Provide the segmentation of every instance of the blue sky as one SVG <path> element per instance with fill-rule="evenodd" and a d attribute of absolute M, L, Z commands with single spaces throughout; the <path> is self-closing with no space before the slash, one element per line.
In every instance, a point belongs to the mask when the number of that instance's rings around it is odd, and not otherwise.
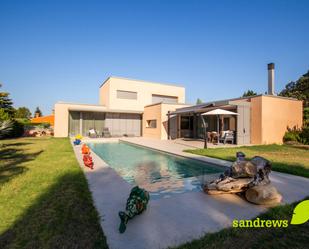
<path fill-rule="evenodd" d="M 98 88 L 107 77 L 112 75 L 160 82 L 177 83 L 186 86 L 186 101 L 193 104 L 198 97 L 205 101 L 241 96 L 246 89 L 252 89 L 262 94 L 267 88 L 267 63 L 272 62 L 276 63 L 276 91 L 279 92 L 290 80 L 295 80 L 309 69 L 309 1 L 270 1 L 175 1 L 102 1 L 30 1 L 0 0 L 0 81 L 3 85 L 3 89 L 10 92 L 16 107 L 27 106 L 32 111 L 39 105 L 44 114 L 50 113 L 56 101 L 65 101 L 98 104 Z"/>

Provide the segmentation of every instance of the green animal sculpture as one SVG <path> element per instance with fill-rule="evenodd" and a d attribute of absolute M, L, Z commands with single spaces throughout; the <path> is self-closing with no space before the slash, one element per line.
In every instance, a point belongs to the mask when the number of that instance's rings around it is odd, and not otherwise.
<path fill-rule="evenodd" d="M 126 229 L 126 226 L 129 220 L 133 218 L 135 216 L 140 214 L 144 211 L 146 210 L 149 199 L 149 193 L 145 190 L 136 186 L 131 190 L 131 192 L 129 197 L 127 200 L 126 206 L 126 210 L 125 212 L 121 211 L 120 210 L 119 215 L 121 222 L 120 221 L 119 231 L 120 233 L 124 233 Z"/>
<path fill-rule="evenodd" d="M 293 216 L 292 217 L 291 224 L 295 225 L 302 224 L 308 221 L 309 217 L 309 200 L 306 200 L 301 202 L 295 207 Z"/>

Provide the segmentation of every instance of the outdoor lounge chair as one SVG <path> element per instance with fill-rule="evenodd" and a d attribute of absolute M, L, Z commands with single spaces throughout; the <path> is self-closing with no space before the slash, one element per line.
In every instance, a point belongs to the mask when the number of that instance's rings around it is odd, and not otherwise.
<path fill-rule="evenodd" d="M 95 129 L 90 129 L 88 132 L 88 136 L 91 138 L 95 138 L 99 137 L 99 136 L 97 132 Z"/>
<path fill-rule="evenodd" d="M 224 133 L 223 137 L 220 137 L 219 141 L 224 143 L 225 144 L 227 143 L 225 142 L 231 141 L 229 142 L 234 143 L 234 132 L 232 131 L 228 131 Z"/>
<path fill-rule="evenodd" d="M 108 138 L 112 137 L 110 132 L 108 128 L 104 128 L 102 133 L 102 137 L 104 138 Z"/>

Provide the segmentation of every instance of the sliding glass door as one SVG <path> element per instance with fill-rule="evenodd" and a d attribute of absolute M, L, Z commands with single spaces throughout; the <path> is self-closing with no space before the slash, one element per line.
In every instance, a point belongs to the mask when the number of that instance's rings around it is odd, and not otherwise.
<path fill-rule="evenodd" d="M 74 136 L 80 133 L 80 112 L 72 111 L 70 111 L 69 114 L 69 134 L 70 136 Z"/>
<path fill-rule="evenodd" d="M 69 134 L 70 136 L 74 136 L 81 133 L 84 137 L 89 135 L 89 130 L 92 129 L 96 130 L 97 133 L 101 135 L 105 126 L 105 113 L 93 112 L 70 111 L 69 114 Z"/>

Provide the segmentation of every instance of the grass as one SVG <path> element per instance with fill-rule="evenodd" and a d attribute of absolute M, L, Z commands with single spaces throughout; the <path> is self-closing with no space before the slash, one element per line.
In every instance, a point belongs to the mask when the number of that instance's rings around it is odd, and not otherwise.
<path fill-rule="evenodd" d="M 94 207 L 85 177 L 76 160 L 68 139 L 44 138 L 22 138 L 11 140 L 2 140 L 0 150 L 0 248 L 107 248 L 105 237 L 100 227 L 98 215 Z"/>
<path fill-rule="evenodd" d="M 266 249 L 270 248 L 274 249 L 291 248 L 308 248 L 309 234 L 309 221 L 301 225 L 290 225 L 285 228 L 235 228 L 230 228 L 224 229 L 216 233 L 206 234 L 203 238 L 184 244 L 176 249 L 227 249 L 225 248 L 233 249 L 237 249 L 241 248 L 244 249 L 248 248 L 253 249 L 257 248 L 262 249 Z M 294 208 L 297 203 L 285 205 L 272 208 L 265 213 L 257 217 L 263 220 L 286 220 L 290 223 Z"/>
<path fill-rule="evenodd" d="M 273 145 L 246 146 L 241 147 L 223 148 L 195 149 L 197 150 L 186 150 L 186 152 L 225 160 L 232 161 L 236 160 L 235 156 L 237 151 L 241 151 L 245 153 L 247 158 L 249 159 L 255 156 L 260 156 L 264 157 L 268 159 L 272 162 L 272 169 L 276 171 L 297 175 L 309 178 L 309 150 L 304 147 L 295 147 L 287 145 L 277 145 L 273 144 Z"/>

